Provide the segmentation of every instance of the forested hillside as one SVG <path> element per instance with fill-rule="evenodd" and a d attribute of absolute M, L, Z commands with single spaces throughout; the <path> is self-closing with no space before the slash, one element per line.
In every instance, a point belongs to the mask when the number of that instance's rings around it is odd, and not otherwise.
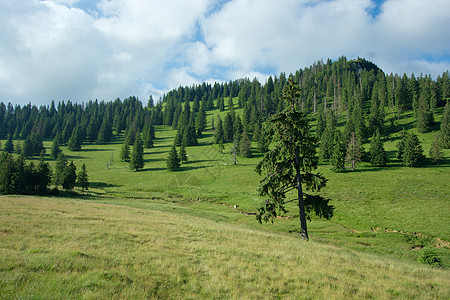
<path fill-rule="evenodd" d="M 137 132 L 144 132 L 143 139 L 148 141 L 150 125 L 168 125 L 179 132 L 175 140 L 175 145 L 180 145 L 184 135 L 188 135 L 186 142 L 191 146 L 196 144 L 203 131 L 222 126 L 216 143 L 238 140 L 244 133 L 259 143 L 261 150 L 265 150 L 265 144 L 262 124 L 273 114 L 282 110 L 284 103 L 280 100 L 281 92 L 289 77 L 300 86 L 300 106 L 315 122 L 314 130 L 321 143 L 320 156 L 327 160 L 332 157 L 336 126 L 343 125 L 341 143 L 347 145 L 353 133 L 358 143 L 363 144 L 377 132 L 385 139 L 404 128 L 395 126 L 404 114 L 413 112 L 417 132 L 423 133 L 440 130 L 438 144 L 445 148 L 449 147 L 448 112 L 439 124 L 434 115 L 447 104 L 450 94 L 449 72 L 445 72 L 435 80 L 426 75 L 386 74 L 371 62 L 361 59 L 348 61 L 344 56 L 335 61 L 318 62 L 293 74 L 270 77 L 264 84 L 255 79 L 246 78 L 228 82 L 211 84 L 205 83 L 188 87 L 180 87 L 167 93 L 155 104 L 151 96 L 145 105 L 135 97 L 109 102 L 95 100 L 80 104 L 61 101 L 56 105 L 53 100 L 50 105 L 38 107 L 29 104 L 24 106 L 0 103 L 0 139 L 9 139 L 5 149 L 9 152 L 24 152 L 25 157 L 38 156 L 42 150 L 41 141 L 47 139 L 56 140 L 59 145 L 67 145 L 73 151 L 81 150 L 83 143 L 108 144 L 114 137 L 124 132 L 128 144 L 133 145 Z M 223 120 L 216 119 L 206 120 L 206 112 L 213 109 L 228 110 Z M 234 113 L 234 103 L 243 113 Z M 17 140 L 12 146 L 11 140 Z"/>

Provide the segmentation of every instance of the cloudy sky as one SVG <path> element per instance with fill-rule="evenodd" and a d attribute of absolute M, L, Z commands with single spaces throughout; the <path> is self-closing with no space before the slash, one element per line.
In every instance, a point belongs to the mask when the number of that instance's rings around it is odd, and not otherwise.
<path fill-rule="evenodd" d="M 268 75 L 277 75 L 281 72 L 289 73 L 308 66 L 318 59 L 336 59 L 344 54 L 348 58 L 363 57 L 372 61 L 388 73 L 431 74 L 434 78 L 450 68 L 450 0 L 229 0 L 65 0 L 0 0 L 0 101 L 18 104 L 49 104 L 51 100 L 69 100 L 79 102 L 95 99 L 107 101 L 137 95 L 145 105 L 150 94 L 157 100 L 165 92 L 180 85 L 191 85 L 195 83 L 221 81 L 245 77 L 266 79 Z"/>

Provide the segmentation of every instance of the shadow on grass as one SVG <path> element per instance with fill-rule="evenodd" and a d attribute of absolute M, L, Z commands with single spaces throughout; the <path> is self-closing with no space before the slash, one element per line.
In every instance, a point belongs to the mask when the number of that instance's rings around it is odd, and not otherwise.
<path fill-rule="evenodd" d="M 108 184 L 110 183 L 100 182 L 90 182 L 88 187 L 101 189 L 103 188 L 116 187 L 120 187 L 124 185 Z"/>
<path fill-rule="evenodd" d="M 99 152 L 110 151 L 114 151 L 114 149 L 108 149 L 90 148 L 88 149 L 84 148 L 86 149 L 81 149 L 80 152 Z"/>

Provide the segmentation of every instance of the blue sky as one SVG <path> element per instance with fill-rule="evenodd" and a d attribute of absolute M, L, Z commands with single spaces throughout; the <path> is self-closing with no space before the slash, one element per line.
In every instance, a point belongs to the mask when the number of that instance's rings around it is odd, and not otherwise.
<path fill-rule="evenodd" d="M 192 0 L 96 0 L 0 0 L 0 101 L 21 104 L 31 103 L 39 105 L 61 100 L 81 102 L 96 99 L 108 101 L 136 94 L 144 103 L 151 94 L 156 100 L 171 88 L 204 82 L 226 81 L 244 77 L 258 77 L 263 83 L 269 75 L 277 75 L 281 72 L 289 73 L 312 64 L 317 60 L 335 59 L 343 55 L 349 58 L 364 57 L 374 62 L 387 73 L 430 74 L 435 78 L 450 68 L 450 39 L 447 32 L 450 27 L 450 0 L 386 0 L 382 1 L 360 0 Z"/>

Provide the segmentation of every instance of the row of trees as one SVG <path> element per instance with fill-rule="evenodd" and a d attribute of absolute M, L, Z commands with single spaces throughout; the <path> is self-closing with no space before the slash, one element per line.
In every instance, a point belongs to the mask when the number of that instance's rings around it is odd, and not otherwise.
<path fill-rule="evenodd" d="M 72 161 L 69 165 L 64 154 L 60 153 L 56 161 L 56 165 L 54 171 L 50 166 L 42 157 L 37 166 L 32 162 L 26 163 L 24 154 L 19 155 L 17 159 L 7 152 L 3 151 L 0 155 L 0 194 L 16 194 L 39 195 L 48 194 L 50 186 L 53 184 L 56 189 L 59 186 L 66 190 L 72 190 L 77 185 L 82 188 L 82 192 L 89 187 L 89 182 L 85 164 L 83 164 L 80 172 L 76 174 L 76 167 Z"/>

